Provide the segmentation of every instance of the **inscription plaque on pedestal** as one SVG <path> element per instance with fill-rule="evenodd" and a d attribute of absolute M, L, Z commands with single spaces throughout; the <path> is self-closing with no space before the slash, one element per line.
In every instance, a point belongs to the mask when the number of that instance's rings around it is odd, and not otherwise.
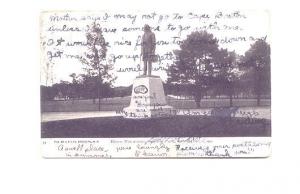
<path fill-rule="evenodd" d="M 130 106 L 125 108 L 124 109 L 124 118 L 140 119 L 147 118 L 164 117 L 168 117 L 173 115 L 174 111 L 173 107 L 168 105 L 166 99 L 161 78 L 158 76 L 139 76 L 134 80 L 133 85 Z"/>

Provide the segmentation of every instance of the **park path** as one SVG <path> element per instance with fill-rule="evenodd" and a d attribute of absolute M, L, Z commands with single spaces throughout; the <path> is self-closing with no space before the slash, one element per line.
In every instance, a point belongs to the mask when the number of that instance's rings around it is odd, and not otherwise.
<path fill-rule="evenodd" d="M 76 119 L 85 118 L 104 117 L 120 116 L 121 115 L 117 115 L 116 111 L 89 111 L 87 112 L 52 112 L 42 113 L 41 116 L 41 121 L 44 122 L 60 120 L 65 120 Z"/>
<path fill-rule="evenodd" d="M 186 110 L 182 109 L 177 110 L 177 115 L 199 116 L 204 115 L 210 116 L 213 114 L 216 116 L 228 116 L 233 114 L 234 112 L 234 117 L 242 117 L 246 118 L 246 117 L 262 119 L 271 119 L 271 111 L 270 107 L 242 107 L 238 108 L 221 108 L 215 109 L 211 108 L 195 109 L 190 109 Z M 85 118 L 106 117 L 110 117 L 121 116 L 120 114 L 115 111 L 89 111 L 87 112 L 45 112 L 41 114 L 41 121 L 44 122 L 63 120 L 67 120 Z"/>

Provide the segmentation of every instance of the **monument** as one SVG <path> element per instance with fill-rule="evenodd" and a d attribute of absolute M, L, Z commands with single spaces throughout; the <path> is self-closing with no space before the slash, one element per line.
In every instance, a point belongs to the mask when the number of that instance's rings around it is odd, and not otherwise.
<path fill-rule="evenodd" d="M 146 24 L 144 27 L 144 33 L 142 39 L 141 50 L 141 54 L 144 66 L 143 69 L 143 75 L 136 77 L 133 83 L 132 93 L 131 97 L 131 101 L 129 107 L 124 108 L 124 118 L 140 119 L 160 117 L 168 117 L 173 115 L 174 111 L 173 107 L 168 105 L 166 99 L 161 78 L 159 76 L 155 76 L 151 75 L 152 67 L 152 62 L 154 62 L 156 57 L 155 52 L 156 42 L 155 38 L 155 34 L 151 31 L 150 26 Z"/>

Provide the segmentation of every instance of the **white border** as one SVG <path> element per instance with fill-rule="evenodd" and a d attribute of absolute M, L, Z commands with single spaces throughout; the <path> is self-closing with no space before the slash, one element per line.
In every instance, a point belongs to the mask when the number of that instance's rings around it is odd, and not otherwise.
<path fill-rule="evenodd" d="M 145 1 L 139 0 L 137 6 L 132 6 L 134 1 L 91 1 L 48 0 L 43 1 L 2 1 L 1 6 L 1 86 L 1 128 L 1 174 L 2 180 L 1 193 L 41 193 L 45 194 L 70 193 L 190 193 L 233 193 L 299 193 L 299 151 L 299 85 L 299 37 L 298 7 L 295 1 L 263 1 L 259 0 L 239 1 L 195 1 L 152 1 L 150 6 Z M 53 9 L 96 9 L 95 4 L 102 4 L 106 5 L 101 7 L 106 8 L 131 9 L 135 7 L 146 7 L 154 9 L 203 9 L 211 7 L 230 8 L 262 8 L 271 10 L 272 19 L 272 126 L 273 136 L 272 157 L 267 159 L 237 159 L 221 160 L 217 159 L 187 160 L 66 160 L 46 160 L 41 158 L 40 143 L 39 76 L 38 19 L 40 10 Z"/>

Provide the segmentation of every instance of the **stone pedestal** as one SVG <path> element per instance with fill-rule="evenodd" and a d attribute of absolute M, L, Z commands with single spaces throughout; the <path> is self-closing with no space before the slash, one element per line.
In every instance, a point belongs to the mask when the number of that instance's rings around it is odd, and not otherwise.
<path fill-rule="evenodd" d="M 153 118 L 158 117 L 168 117 L 174 114 L 174 110 L 172 106 L 167 105 L 166 98 L 164 92 L 162 81 L 159 76 L 139 76 L 134 80 L 133 85 L 130 106 L 123 109 L 125 119 L 126 118 L 137 119 Z"/>

